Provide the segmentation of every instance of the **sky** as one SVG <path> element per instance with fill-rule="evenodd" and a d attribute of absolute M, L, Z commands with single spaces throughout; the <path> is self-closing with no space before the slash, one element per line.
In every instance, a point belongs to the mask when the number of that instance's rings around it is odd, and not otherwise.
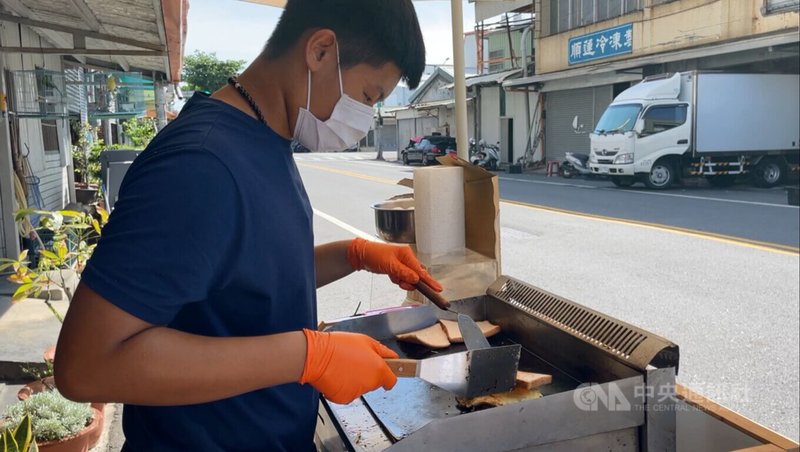
<path fill-rule="evenodd" d="M 282 9 L 244 2 L 239 0 L 190 0 L 186 54 L 192 53 L 196 50 L 216 53 L 220 59 L 240 59 L 250 62 L 259 54 L 276 24 Z M 452 64 L 452 42 L 449 0 L 428 0 L 414 2 L 422 30 L 427 52 L 426 62 L 433 65 Z M 474 11 L 473 4 L 468 4 L 466 0 L 462 0 L 464 13 L 464 31 L 474 29 Z"/>

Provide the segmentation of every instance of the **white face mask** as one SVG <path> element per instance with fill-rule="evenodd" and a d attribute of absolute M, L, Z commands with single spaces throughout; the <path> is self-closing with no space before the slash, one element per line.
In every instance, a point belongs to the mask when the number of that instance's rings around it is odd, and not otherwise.
<path fill-rule="evenodd" d="M 327 121 L 321 121 L 310 112 L 311 82 L 311 72 L 308 70 L 308 85 L 307 104 L 306 108 L 300 108 L 294 132 L 294 139 L 311 151 L 341 151 L 354 146 L 366 136 L 373 122 L 373 108 L 355 100 L 343 92 L 341 69 L 337 43 L 337 64 L 339 76 L 340 99 L 336 103 L 331 115 Z"/>

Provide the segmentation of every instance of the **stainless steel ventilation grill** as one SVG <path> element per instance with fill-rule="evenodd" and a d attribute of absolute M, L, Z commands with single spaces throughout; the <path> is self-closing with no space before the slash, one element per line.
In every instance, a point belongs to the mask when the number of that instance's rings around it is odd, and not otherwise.
<path fill-rule="evenodd" d="M 636 369 L 643 370 L 649 365 L 659 368 L 666 367 L 674 367 L 677 374 L 679 358 L 679 347 L 666 339 L 642 329 L 616 319 L 510 277 L 502 276 L 488 289 L 487 294 L 511 305 L 534 317 L 602 350 Z"/>

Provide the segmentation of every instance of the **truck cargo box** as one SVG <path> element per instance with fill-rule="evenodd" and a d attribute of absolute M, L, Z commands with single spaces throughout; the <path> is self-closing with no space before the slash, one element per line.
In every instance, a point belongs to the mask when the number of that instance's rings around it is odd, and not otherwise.
<path fill-rule="evenodd" d="M 796 74 L 743 74 L 697 73 L 693 84 L 694 126 L 694 150 L 696 154 L 757 152 L 772 151 L 800 151 L 800 76 Z"/>

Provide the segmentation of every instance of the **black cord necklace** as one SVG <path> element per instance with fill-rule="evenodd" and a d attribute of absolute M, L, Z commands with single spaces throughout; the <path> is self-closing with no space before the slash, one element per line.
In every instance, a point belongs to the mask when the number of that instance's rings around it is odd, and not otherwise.
<path fill-rule="evenodd" d="M 245 99 L 255 114 L 258 119 L 268 127 L 269 126 L 260 109 L 252 97 L 249 93 L 241 84 L 236 76 L 233 76 L 228 79 L 228 83 L 235 88 L 240 95 Z"/>

